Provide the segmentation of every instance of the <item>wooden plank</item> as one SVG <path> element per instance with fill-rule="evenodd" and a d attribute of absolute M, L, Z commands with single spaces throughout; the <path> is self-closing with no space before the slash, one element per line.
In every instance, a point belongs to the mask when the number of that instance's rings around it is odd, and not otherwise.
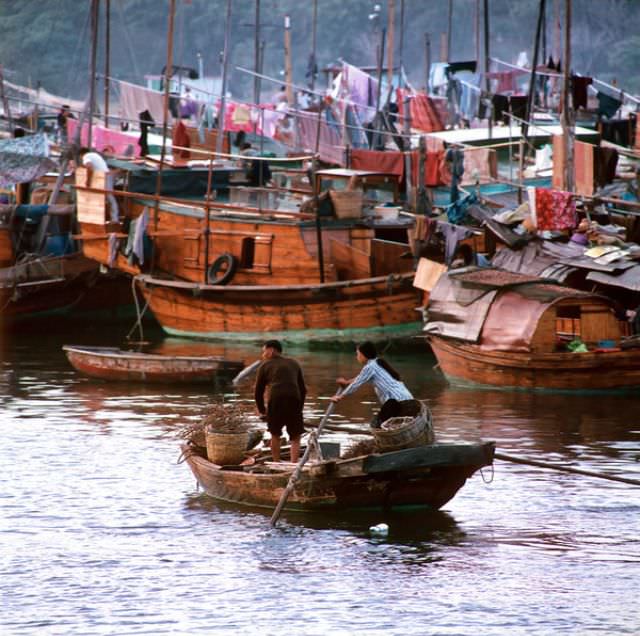
<path fill-rule="evenodd" d="M 377 239 L 371 240 L 371 252 L 373 264 L 372 274 L 375 276 L 380 276 L 392 273 L 404 271 L 413 271 L 413 258 L 403 259 L 402 255 L 410 251 L 409 245 L 392 241 Z"/>
<path fill-rule="evenodd" d="M 347 244 L 331 239 L 330 242 L 330 252 L 332 261 L 336 269 L 337 276 L 339 280 L 348 280 L 362 278 L 368 278 L 372 276 L 371 265 L 371 260 L 368 254 Z"/>
<path fill-rule="evenodd" d="M 364 460 L 363 470 L 370 474 L 418 468 L 445 466 L 478 466 L 489 465 L 492 461 L 493 451 L 495 447 L 493 443 L 489 442 L 483 444 L 465 445 L 449 444 L 443 445 L 437 444 L 417 447 L 379 455 L 371 455 Z"/>

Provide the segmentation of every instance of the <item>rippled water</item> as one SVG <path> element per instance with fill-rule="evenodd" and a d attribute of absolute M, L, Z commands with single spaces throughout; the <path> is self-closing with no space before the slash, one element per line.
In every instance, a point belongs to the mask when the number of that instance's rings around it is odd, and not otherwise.
<path fill-rule="evenodd" d="M 204 407 L 217 396 L 215 388 L 158 387 L 97 382 L 76 375 L 61 352 L 61 344 L 120 344 L 123 331 L 86 328 L 6 336 L 3 343 L 0 371 L 0 599 L 0 634 L 213 634 L 239 631 L 264 634 L 639 634 L 637 592 L 640 581 L 640 487 L 498 461 L 490 484 L 491 470 L 474 476 L 442 512 L 397 513 L 385 518 L 391 529 L 387 538 L 371 538 L 368 527 L 383 520 L 380 514 L 339 515 L 284 514 L 278 529 L 269 530 L 269 513 L 216 502 L 200 493 L 186 464 L 179 464 L 179 426 L 199 418 Z M 418 346 L 411 354 L 391 349 L 387 353 L 416 395 L 430 400 L 438 434 L 442 440 L 492 438 L 503 453 L 640 479 L 640 401 L 635 394 L 579 395 L 459 389 L 450 387 L 432 370 L 435 360 Z M 322 416 L 336 376 L 353 374 L 357 367 L 352 352 L 291 351 L 304 365 L 310 389 L 306 415 L 309 420 Z M 354 423 L 369 420 L 374 395 L 365 393 L 340 403 L 336 419 Z M 209 344 L 168 339 L 158 343 L 157 350 L 176 353 L 221 351 Z M 252 362 L 258 349 L 229 347 L 227 355 Z M 228 398 L 251 402 L 251 387 L 248 382 Z"/>

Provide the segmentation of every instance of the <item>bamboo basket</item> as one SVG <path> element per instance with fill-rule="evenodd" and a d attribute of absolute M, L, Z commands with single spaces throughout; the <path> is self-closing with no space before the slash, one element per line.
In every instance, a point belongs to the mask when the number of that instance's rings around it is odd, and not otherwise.
<path fill-rule="evenodd" d="M 387 452 L 434 443 L 434 437 L 431 414 L 427 406 L 422 404 L 421 413 L 414 417 L 396 417 L 390 418 L 381 424 L 380 428 L 373 429 L 377 451 Z"/>
<path fill-rule="evenodd" d="M 362 190 L 330 190 L 330 196 L 334 209 L 337 218 L 358 218 L 362 216 L 363 210 L 363 194 Z"/>
<path fill-rule="evenodd" d="M 207 429 L 206 436 L 207 458 L 213 463 L 219 465 L 238 465 L 243 461 L 249 438 L 249 433 L 245 431 L 237 433 L 227 433 L 213 432 Z"/>

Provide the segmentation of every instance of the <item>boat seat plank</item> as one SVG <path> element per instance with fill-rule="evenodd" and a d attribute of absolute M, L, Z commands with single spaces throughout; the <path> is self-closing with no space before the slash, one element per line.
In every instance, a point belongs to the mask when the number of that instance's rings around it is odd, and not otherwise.
<path fill-rule="evenodd" d="M 481 446 L 465 444 L 443 445 L 436 444 L 417 447 L 379 455 L 370 455 L 364 460 L 363 471 L 369 474 L 417 468 L 434 467 L 441 465 L 453 466 L 458 465 L 484 465 L 491 458 L 493 451 L 493 443 L 486 443 Z"/>

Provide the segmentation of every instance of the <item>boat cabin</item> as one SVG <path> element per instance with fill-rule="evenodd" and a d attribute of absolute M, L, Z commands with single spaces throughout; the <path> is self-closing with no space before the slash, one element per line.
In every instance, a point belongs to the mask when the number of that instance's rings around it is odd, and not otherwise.
<path fill-rule="evenodd" d="M 616 347 L 628 331 L 627 323 L 619 317 L 615 303 L 606 297 L 561 286 L 555 282 L 496 269 L 479 269 L 474 267 L 448 271 L 441 276 L 432 291 L 427 309 L 428 317 L 424 330 L 428 334 L 476 345 L 479 350 L 487 352 L 496 351 L 524 352 L 538 354 L 572 351 L 574 347 L 583 346 L 582 351 Z"/>
<path fill-rule="evenodd" d="M 341 168 L 316 171 L 316 186 L 318 194 L 328 191 L 362 191 L 365 202 L 374 205 L 397 204 L 399 199 L 399 180 L 397 176 L 389 173 Z"/>

